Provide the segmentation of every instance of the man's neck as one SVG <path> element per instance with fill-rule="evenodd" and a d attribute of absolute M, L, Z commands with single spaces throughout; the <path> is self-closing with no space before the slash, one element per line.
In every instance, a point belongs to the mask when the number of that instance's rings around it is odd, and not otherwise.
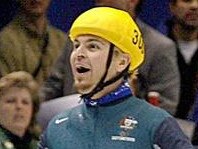
<path fill-rule="evenodd" d="M 195 28 L 186 27 L 182 26 L 179 24 L 175 24 L 173 27 L 173 31 L 172 29 L 174 37 L 177 41 L 178 40 L 191 41 L 197 39 L 198 35 L 198 30 Z"/>
<path fill-rule="evenodd" d="M 122 79 L 121 79 L 117 81 L 112 84 L 105 87 L 104 88 L 103 90 L 95 94 L 92 98 L 93 99 L 98 99 L 104 96 L 113 91 L 122 83 Z"/>

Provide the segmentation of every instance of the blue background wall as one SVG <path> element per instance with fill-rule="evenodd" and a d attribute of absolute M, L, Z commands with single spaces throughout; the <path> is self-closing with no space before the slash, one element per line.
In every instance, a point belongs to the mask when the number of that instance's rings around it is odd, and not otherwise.
<path fill-rule="evenodd" d="M 16 1 L 14 0 L 0 0 L 0 28 L 2 27 L 10 21 L 10 20 L 16 12 L 18 6 L 17 5 Z"/>
<path fill-rule="evenodd" d="M 92 0 L 52 0 L 51 6 L 50 6 L 48 14 L 50 20 L 52 24 L 61 29 L 64 31 L 68 31 L 69 28 L 74 19 L 82 12 L 90 8 L 94 5 L 94 1 Z M 147 23 L 162 32 L 163 32 L 164 23 L 170 16 L 168 12 L 168 0 L 144 0 L 142 12 L 140 14 L 140 18 L 142 19 Z M 16 12 L 18 7 L 16 1 L 17 0 L 0 0 L 0 28 L 2 27 L 10 21 Z"/>
<path fill-rule="evenodd" d="M 170 19 L 171 16 L 169 12 L 169 6 L 168 4 L 169 0 L 144 0 L 142 12 L 141 11 L 140 18 L 143 20 L 148 24 L 152 26 L 158 30 L 163 33 L 165 33 L 166 30 L 165 23 L 168 20 L 166 19 Z"/>
<path fill-rule="evenodd" d="M 49 9 L 48 15 L 50 19 L 52 24 L 65 31 L 67 31 L 70 27 L 71 24 L 76 17 L 82 12 L 92 7 L 94 4 L 93 0 L 52 0 L 51 6 Z"/>

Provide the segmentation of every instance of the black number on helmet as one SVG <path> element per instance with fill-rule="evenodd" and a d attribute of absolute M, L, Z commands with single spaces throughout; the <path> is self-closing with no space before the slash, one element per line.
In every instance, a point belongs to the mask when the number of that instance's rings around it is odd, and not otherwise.
<path fill-rule="evenodd" d="M 139 35 L 137 30 L 134 30 L 134 37 L 132 39 L 133 44 L 137 45 L 136 44 L 138 43 L 138 39 Z"/>
<path fill-rule="evenodd" d="M 138 44 L 139 49 L 142 49 L 144 45 L 142 37 L 140 35 L 140 38 Z"/>
<path fill-rule="evenodd" d="M 136 30 L 134 30 L 134 37 L 132 39 L 133 44 L 139 46 L 137 47 L 141 50 L 142 54 L 144 52 L 142 50 L 144 45 L 143 40 L 141 34 L 138 34 L 140 33 Z"/>

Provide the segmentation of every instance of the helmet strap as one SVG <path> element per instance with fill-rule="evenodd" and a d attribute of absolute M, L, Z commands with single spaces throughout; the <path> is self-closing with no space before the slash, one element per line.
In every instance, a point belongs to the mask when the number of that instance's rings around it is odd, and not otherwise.
<path fill-rule="evenodd" d="M 104 74 L 100 81 L 99 81 L 94 89 L 89 93 L 81 95 L 81 98 L 90 98 L 95 94 L 102 90 L 105 87 L 115 82 L 121 78 L 124 77 L 124 78 L 128 76 L 128 69 L 130 64 L 118 75 L 105 82 L 104 81 L 107 75 L 109 68 L 110 67 L 113 56 L 114 44 L 111 43 L 110 45 L 108 57 L 106 67 L 105 73 Z"/>

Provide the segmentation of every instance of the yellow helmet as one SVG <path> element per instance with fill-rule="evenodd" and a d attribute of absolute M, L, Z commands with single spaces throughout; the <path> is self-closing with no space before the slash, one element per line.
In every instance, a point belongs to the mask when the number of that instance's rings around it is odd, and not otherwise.
<path fill-rule="evenodd" d="M 97 7 L 89 10 L 81 14 L 74 22 L 70 30 L 70 35 L 71 40 L 74 40 L 77 36 L 87 34 L 95 35 L 105 39 L 110 42 L 112 43 L 122 51 L 129 54 L 131 58 L 131 64 L 130 62 L 129 72 L 133 72 L 137 67 L 141 65 L 144 60 L 145 55 L 144 54 L 144 45 L 141 33 L 138 27 L 131 17 L 127 12 L 113 8 L 107 7 Z"/>

